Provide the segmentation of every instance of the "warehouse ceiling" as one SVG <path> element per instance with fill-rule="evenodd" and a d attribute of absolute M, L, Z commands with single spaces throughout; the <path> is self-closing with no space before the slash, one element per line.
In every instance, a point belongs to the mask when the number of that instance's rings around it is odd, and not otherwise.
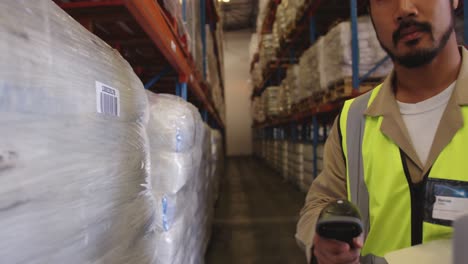
<path fill-rule="evenodd" d="M 238 30 L 242 29 L 255 28 L 258 11 L 258 0 L 218 0 L 220 4 L 222 13 L 223 26 L 225 31 L 229 31 Z"/>

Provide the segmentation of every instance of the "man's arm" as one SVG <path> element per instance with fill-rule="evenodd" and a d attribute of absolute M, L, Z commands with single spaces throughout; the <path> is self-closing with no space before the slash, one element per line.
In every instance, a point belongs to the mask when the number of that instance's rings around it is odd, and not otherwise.
<path fill-rule="evenodd" d="M 300 246 L 306 253 L 308 263 L 310 263 L 312 254 L 311 250 L 313 245 L 313 241 L 315 233 L 315 227 L 318 216 L 323 208 L 330 202 L 339 199 L 347 199 L 346 176 L 346 167 L 343 155 L 339 131 L 337 117 L 330 134 L 325 144 L 324 153 L 324 163 L 323 170 L 319 176 L 314 181 L 306 197 L 305 205 L 300 214 L 300 218 L 297 225 L 296 238 Z"/>

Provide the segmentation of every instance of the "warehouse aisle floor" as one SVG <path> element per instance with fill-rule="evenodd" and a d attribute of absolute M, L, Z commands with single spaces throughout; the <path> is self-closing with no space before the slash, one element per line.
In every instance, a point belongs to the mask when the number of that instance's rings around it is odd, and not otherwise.
<path fill-rule="evenodd" d="M 280 175 L 255 158 L 232 158 L 227 160 L 225 175 L 221 182 L 220 196 L 216 208 L 211 244 L 208 249 L 206 260 L 206 264 L 305 264 L 305 256 L 298 247 L 294 238 L 296 224 L 299 212 L 304 203 L 305 195 L 288 183 L 284 182 Z"/>

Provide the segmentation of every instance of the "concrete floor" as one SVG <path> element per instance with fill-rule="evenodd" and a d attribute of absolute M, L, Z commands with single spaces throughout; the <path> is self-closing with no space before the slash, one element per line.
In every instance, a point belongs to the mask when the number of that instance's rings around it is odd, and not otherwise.
<path fill-rule="evenodd" d="M 299 212 L 304 203 L 305 195 L 289 183 L 284 182 L 280 175 L 265 165 L 262 161 L 252 158 L 233 158 L 227 160 L 225 175 L 221 182 L 220 197 L 217 204 L 211 242 L 206 257 L 206 264 L 306 264 L 305 256 L 298 247 L 294 238 L 295 230 Z"/>

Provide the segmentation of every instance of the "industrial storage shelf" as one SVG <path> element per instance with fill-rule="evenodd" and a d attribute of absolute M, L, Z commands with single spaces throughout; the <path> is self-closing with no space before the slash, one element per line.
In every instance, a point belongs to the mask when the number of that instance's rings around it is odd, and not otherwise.
<path fill-rule="evenodd" d="M 268 120 L 259 123 L 255 121 L 252 127 L 255 129 L 260 129 L 274 127 L 278 127 L 285 126 L 292 123 L 306 123 L 311 121 L 315 117 L 319 117 L 323 119 L 332 120 L 338 114 L 341 109 L 343 105 L 345 100 L 350 99 L 356 97 L 365 93 L 365 91 L 359 91 L 353 89 L 348 95 L 333 101 L 324 103 L 308 103 L 302 108 L 296 111 L 292 111 L 290 114 L 279 116 L 273 119 Z"/>
<path fill-rule="evenodd" d="M 277 141 L 302 142 L 313 146 L 313 153 L 306 153 L 313 158 L 314 170 L 313 174 L 314 178 L 318 176 L 317 167 L 318 163 L 317 152 L 319 145 L 324 142 L 332 122 L 340 112 L 345 100 L 359 96 L 371 89 L 382 80 L 367 80 L 368 76 L 390 58 L 384 58 L 367 74 L 359 77 L 359 67 L 358 60 L 359 56 L 357 24 L 358 15 L 366 14 L 365 0 L 329 0 L 325 1 L 317 0 L 308 1 L 303 14 L 296 22 L 295 27 L 291 29 L 285 38 L 280 40 L 280 46 L 276 53 L 276 59 L 263 70 L 263 83 L 253 88 L 252 99 L 262 94 L 268 86 L 278 86 L 285 77 L 286 69 L 297 62 L 297 58 L 309 47 L 314 43 L 318 36 L 325 34 L 337 20 L 351 20 L 351 33 L 353 72 L 352 77 L 346 79 L 340 84 L 335 85 L 330 91 L 323 93 L 317 93 L 293 106 L 289 113 L 270 117 L 263 122 L 253 122 L 254 141 Z M 270 1 L 262 29 L 262 34 L 271 33 L 277 7 L 281 1 Z M 468 13 L 468 0 L 462 0 L 457 11 L 457 16 L 463 11 L 466 17 Z M 255 54 L 251 63 L 251 71 L 254 69 L 253 65 L 259 61 L 259 55 Z M 468 43 L 468 30 L 465 30 L 464 35 L 465 44 Z M 468 19 L 464 19 L 464 28 L 468 29 Z M 339 96 L 328 96 L 340 90 Z"/>
<path fill-rule="evenodd" d="M 189 89 L 181 94 L 186 100 L 192 96 L 194 103 L 203 111 L 207 111 L 217 127 L 224 129 L 224 125 L 209 93 L 210 85 L 205 80 L 205 74 L 196 69 L 193 58 L 189 52 L 186 43 L 177 35 L 177 23 L 167 15 L 165 11 L 156 0 L 77 0 L 73 1 L 67 0 L 54 0 L 58 5 L 89 30 L 97 35 L 121 53 L 123 57 L 127 59 L 147 88 L 151 88 L 158 81 L 163 92 L 174 93 L 177 85 L 177 90 Z M 206 10 L 206 22 L 214 25 L 219 18 L 213 0 L 203 0 Z M 221 79 L 219 58 L 216 53 L 218 62 L 218 71 Z M 218 45 L 216 49 L 218 54 Z"/>

